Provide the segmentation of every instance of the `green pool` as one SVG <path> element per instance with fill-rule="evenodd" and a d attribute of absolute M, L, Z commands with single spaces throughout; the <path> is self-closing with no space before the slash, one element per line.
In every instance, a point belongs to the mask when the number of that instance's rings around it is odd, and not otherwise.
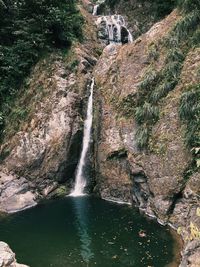
<path fill-rule="evenodd" d="M 159 225 L 155 222 L 147 219 L 142 216 L 136 211 L 125 205 L 121 205 L 92 197 L 86 197 L 74 198 L 68 197 L 64 199 L 47 202 L 25 211 L 5 217 L 0 219 L 0 240 L 7 242 L 16 254 L 18 262 L 30 265 L 32 267 L 81 267 L 85 266 L 92 267 L 163 267 L 172 262 L 174 241 L 168 229 Z"/>

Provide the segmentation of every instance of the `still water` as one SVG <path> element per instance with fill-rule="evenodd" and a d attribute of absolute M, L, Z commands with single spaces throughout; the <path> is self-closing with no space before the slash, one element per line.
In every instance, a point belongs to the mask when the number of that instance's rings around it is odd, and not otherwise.
<path fill-rule="evenodd" d="M 65 199 L 53 201 L 45 203 L 31 209 L 15 214 L 0 219 L 0 240 L 8 243 L 17 256 L 18 262 L 30 265 L 32 267 L 119 267 L 163 267 L 170 263 L 173 259 L 173 251 L 174 241 L 168 229 L 159 225 L 155 222 L 146 219 L 137 212 L 125 205 L 121 205 L 92 197 L 82 197 L 78 198 L 68 197 Z"/>

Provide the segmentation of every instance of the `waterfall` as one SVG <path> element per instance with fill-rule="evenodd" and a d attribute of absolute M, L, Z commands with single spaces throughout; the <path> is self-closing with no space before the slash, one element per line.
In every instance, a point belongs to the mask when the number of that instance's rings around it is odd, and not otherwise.
<path fill-rule="evenodd" d="M 105 0 L 99 0 L 95 3 L 97 4 L 93 6 L 93 15 L 96 16 L 97 14 L 97 13 L 99 6 L 105 3 Z"/>
<path fill-rule="evenodd" d="M 90 142 L 91 131 L 92 127 L 93 111 L 93 94 L 94 84 L 95 82 L 93 77 L 90 87 L 90 95 L 88 101 L 87 111 L 87 115 L 84 125 L 83 144 L 81 155 L 78 166 L 75 179 L 75 186 L 73 190 L 70 195 L 71 196 L 79 196 L 84 195 L 84 189 L 87 183 L 86 179 L 84 176 L 83 170 L 85 165 L 86 159 L 87 154 Z"/>
<path fill-rule="evenodd" d="M 98 4 L 94 6 L 93 11 L 93 15 L 96 16 L 97 14 L 98 9 L 99 5 L 100 4 Z"/>
<path fill-rule="evenodd" d="M 110 16 L 99 16 L 96 22 L 99 29 L 101 39 L 107 39 L 107 40 L 109 44 L 116 43 L 129 43 L 133 41 L 133 38 L 129 30 L 128 30 L 124 19 L 123 16 L 119 15 L 112 15 Z"/>

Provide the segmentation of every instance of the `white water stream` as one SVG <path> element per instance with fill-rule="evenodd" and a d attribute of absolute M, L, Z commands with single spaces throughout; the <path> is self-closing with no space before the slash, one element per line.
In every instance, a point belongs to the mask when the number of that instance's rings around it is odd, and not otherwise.
<path fill-rule="evenodd" d="M 87 181 L 85 176 L 84 175 L 84 169 L 86 162 L 86 158 L 89 147 L 91 134 L 93 115 L 93 94 L 94 84 L 95 82 L 93 77 L 90 87 L 90 95 L 88 101 L 87 111 L 87 115 L 86 119 L 84 123 L 83 144 L 81 155 L 78 165 L 76 173 L 75 181 L 75 185 L 70 195 L 75 197 L 84 195 L 84 190 L 87 184 Z M 126 24 L 124 18 L 120 15 L 112 15 L 110 16 L 99 16 L 97 20 L 97 24 L 103 24 L 105 25 L 108 36 L 109 42 L 112 43 L 122 43 L 122 29 L 123 27 L 127 30 L 128 34 L 128 42 L 132 42 L 133 40 L 132 36 L 129 30 L 127 29 Z M 100 2 L 104 2 L 104 0 L 100 0 L 98 4 L 94 6 L 93 13 L 94 16 L 96 16 L 99 5 Z"/>
<path fill-rule="evenodd" d="M 122 15 L 111 15 L 109 16 L 99 16 L 97 19 L 96 23 L 99 28 L 104 28 L 106 33 L 107 38 L 110 44 L 113 43 L 122 43 L 123 38 L 122 35 L 123 30 L 125 30 L 127 33 L 128 40 L 126 41 L 129 43 L 133 42 L 133 38 L 131 33 L 130 32 L 127 28 L 126 23 Z M 96 12 L 95 9 L 94 12 Z"/>
<path fill-rule="evenodd" d="M 98 9 L 99 5 L 100 4 L 98 4 L 94 6 L 93 11 L 93 15 L 96 16 L 97 14 Z"/>
<path fill-rule="evenodd" d="M 88 101 L 87 111 L 87 115 L 84 125 L 83 144 L 83 145 L 79 162 L 76 174 L 75 183 L 74 189 L 73 190 L 70 195 L 71 196 L 79 196 L 84 195 L 84 189 L 87 183 L 86 178 L 84 175 L 83 170 L 85 165 L 87 153 L 89 148 L 91 132 L 92 127 L 93 113 L 93 91 L 95 82 L 93 77 L 90 87 L 90 95 Z"/>

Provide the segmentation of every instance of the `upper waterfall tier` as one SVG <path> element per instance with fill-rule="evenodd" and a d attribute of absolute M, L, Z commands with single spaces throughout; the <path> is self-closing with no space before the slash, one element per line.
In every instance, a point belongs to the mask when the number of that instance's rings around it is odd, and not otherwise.
<path fill-rule="evenodd" d="M 106 42 L 106 44 L 116 43 L 120 43 L 122 44 L 132 42 L 133 40 L 132 36 L 129 30 L 128 30 L 124 19 L 123 16 L 119 15 L 113 15 L 109 16 L 100 16 L 98 17 L 96 22 L 98 29 L 98 37 L 102 40 Z"/>

